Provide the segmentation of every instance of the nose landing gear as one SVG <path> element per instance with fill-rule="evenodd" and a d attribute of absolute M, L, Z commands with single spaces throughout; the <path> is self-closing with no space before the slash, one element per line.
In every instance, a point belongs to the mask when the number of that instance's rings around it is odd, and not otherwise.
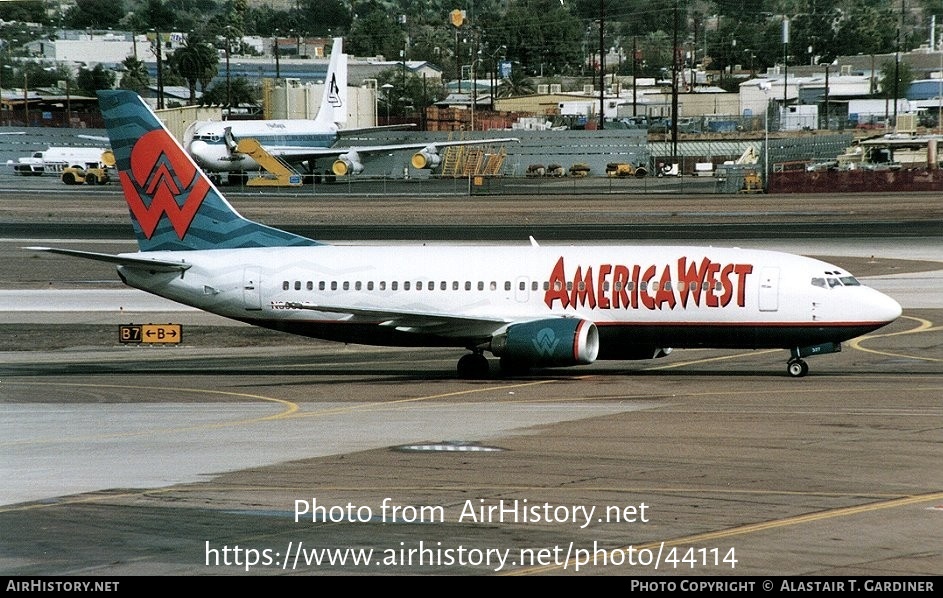
<path fill-rule="evenodd" d="M 803 347 L 793 347 L 791 350 L 791 357 L 787 364 L 787 372 L 789 376 L 797 378 L 806 376 L 809 371 L 809 365 L 801 358 L 809 356 L 824 354 L 841 352 L 841 343 L 826 342 L 818 345 Z"/>
<path fill-rule="evenodd" d="M 809 366 L 804 360 L 796 358 L 794 359 L 790 359 L 787 365 L 787 373 L 792 377 L 803 377 L 809 372 Z"/>

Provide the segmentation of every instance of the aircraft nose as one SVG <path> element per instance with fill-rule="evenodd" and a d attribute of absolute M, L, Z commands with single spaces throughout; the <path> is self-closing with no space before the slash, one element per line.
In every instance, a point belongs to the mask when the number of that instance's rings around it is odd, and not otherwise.
<path fill-rule="evenodd" d="M 185 148 L 191 156 L 201 167 L 206 168 L 207 164 L 206 156 L 207 154 L 207 145 L 204 141 L 198 140 L 192 140 L 188 148 Z"/>
<path fill-rule="evenodd" d="M 869 302 L 869 312 L 875 320 L 890 323 L 894 321 L 902 315 L 902 306 L 894 299 L 878 291 L 873 290 L 873 296 Z"/>

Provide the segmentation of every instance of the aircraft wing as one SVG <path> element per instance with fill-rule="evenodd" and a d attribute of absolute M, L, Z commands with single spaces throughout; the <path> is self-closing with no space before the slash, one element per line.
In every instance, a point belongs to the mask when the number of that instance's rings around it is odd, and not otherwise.
<path fill-rule="evenodd" d="M 364 309 L 348 306 L 335 306 L 302 302 L 285 302 L 284 307 L 292 309 L 300 309 L 331 313 L 349 314 L 355 318 L 369 319 L 371 321 L 381 321 L 381 326 L 392 327 L 402 332 L 431 333 L 444 336 L 465 337 L 486 337 L 516 320 L 499 317 L 463 316 L 448 313 L 438 313 L 425 311 L 400 309 L 394 310 Z"/>
<path fill-rule="evenodd" d="M 378 145 L 353 145 L 345 147 L 317 148 L 298 146 L 279 146 L 275 148 L 265 148 L 284 158 L 294 158 L 301 160 L 312 158 L 337 157 L 348 152 L 353 151 L 361 155 L 366 155 L 396 151 L 419 150 L 430 148 L 439 149 L 452 146 L 483 145 L 502 143 L 520 143 L 520 138 L 496 138 L 492 139 L 459 140 L 453 141 L 433 141 Z"/>
<path fill-rule="evenodd" d="M 509 143 L 520 143 L 519 138 L 503 138 L 445 141 L 433 141 L 376 145 L 353 145 L 346 147 L 318 148 L 286 146 L 279 146 L 277 150 L 266 148 L 289 163 L 321 158 L 331 158 L 336 161 L 332 168 L 335 174 L 340 176 L 362 172 L 364 168 L 363 160 L 372 155 L 400 151 L 416 151 L 411 164 L 416 168 L 433 168 L 439 164 L 441 159 L 438 153 L 440 149 L 455 146 L 483 145 Z"/>

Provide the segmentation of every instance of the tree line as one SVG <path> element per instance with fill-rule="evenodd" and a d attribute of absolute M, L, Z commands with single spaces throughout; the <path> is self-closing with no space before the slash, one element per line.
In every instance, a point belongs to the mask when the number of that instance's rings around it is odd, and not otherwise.
<path fill-rule="evenodd" d="M 228 43 L 233 52 L 245 51 L 231 41 L 245 35 L 275 37 L 343 36 L 347 53 L 358 56 L 382 56 L 388 60 L 426 60 L 440 67 L 446 80 L 477 73 L 494 73 L 500 64 L 511 65 L 505 88 L 527 91 L 529 77 L 551 82 L 580 77 L 595 79 L 603 62 L 607 73 L 662 78 L 674 68 L 702 68 L 722 75 L 735 66 L 759 74 L 775 64 L 827 64 L 840 55 L 879 54 L 909 50 L 928 42 L 930 17 L 938 15 L 943 32 L 943 0 L 673 0 L 657 3 L 646 0 L 476 0 L 466 6 L 454 0 L 298 0 L 285 10 L 249 0 L 80 0 L 61 15 L 49 10 L 59 3 L 24 0 L 0 3 L 1 32 L 0 69 L 14 49 L 7 22 L 39 22 L 48 28 L 180 32 L 185 35 L 185 45 L 167 58 L 164 83 L 189 86 L 193 98 L 197 89 L 215 99 L 209 83 L 218 71 L 219 53 Z M 109 73 L 91 69 L 75 86 L 90 91 L 108 83 Z M 147 84 L 144 66 L 133 61 L 124 65 L 126 86 Z M 395 93 L 407 94 L 419 84 L 389 76 L 389 83 L 405 87 Z M 450 22 L 450 13 L 457 8 L 466 11 L 460 28 Z M 714 83 L 733 87 L 735 82 L 722 76 Z M 783 43 L 784 21 L 788 21 L 789 44 Z M 46 75 L 36 71 L 37 82 Z"/>

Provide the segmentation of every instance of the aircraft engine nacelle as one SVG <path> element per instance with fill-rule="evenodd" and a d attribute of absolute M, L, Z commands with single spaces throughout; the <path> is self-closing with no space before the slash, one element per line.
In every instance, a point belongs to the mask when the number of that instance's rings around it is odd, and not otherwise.
<path fill-rule="evenodd" d="M 364 170 L 364 166 L 360 160 L 359 155 L 355 152 L 351 151 L 340 155 L 332 164 L 332 172 L 337 176 L 345 176 L 349 174 L 359 174 Z"/>
<path fill-rule="evenodd" d="M 586 365 L 595 361 L 599 352 L 599 334 L 595 324 L 586 320 L 571 318 L 552 318 L 511 325 L 504 332 L 491 339 L 489 350 L 496 356 L 508 359 L 516 363 L 533 366 L 557 366 Z"/>
<path fill-rule="evenodd" d="M 433 146 L 429 146 L 414 154 L 411 159 L 412 166 L 417 169 L 433 169 L 439 166 L 441 162 L 441 157 Z"/>

